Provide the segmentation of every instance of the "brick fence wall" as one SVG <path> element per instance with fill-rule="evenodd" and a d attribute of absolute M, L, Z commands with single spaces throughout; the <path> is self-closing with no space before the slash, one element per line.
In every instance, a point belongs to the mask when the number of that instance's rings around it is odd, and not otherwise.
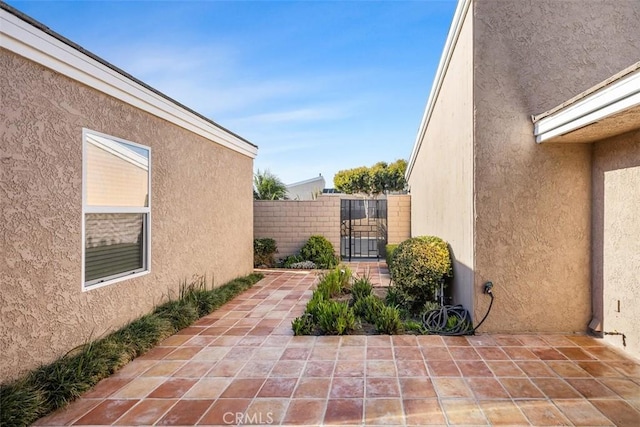
<path fill-rule="evenodd" d="M 388 244 L 397 244 L 411 237 L 411 195 L 389 195 L 387 198 L 387 238 Z"/>
<path fill-rule="evenodd" d="M 277 259 L 297 253 L 311 235 L 323 235 L 331 242 L 337 256 L 340 250 L 340 196 L 321 196 L 317 200 L 305 201 L 254 201 L 254 238 L 274 238 L 278 247 Z M 398 243 L 410 237 L 410 195 L 389 195 L 388 200 L 388 243 Z"/>

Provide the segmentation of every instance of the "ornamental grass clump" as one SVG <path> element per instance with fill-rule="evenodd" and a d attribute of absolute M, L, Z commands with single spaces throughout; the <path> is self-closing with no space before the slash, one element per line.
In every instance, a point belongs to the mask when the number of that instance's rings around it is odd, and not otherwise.
<path fill-rule="evenodd" d="M 52 363 L 38 368 L 24 376 L 12 382 L 0 385 L 0 426 L 29 426 L 38 419 L 64 406 L 89 390 L 102 379 L 110 375 L 138 356 L 143 354 L 165 339 L 204 315 L 208 314 L 241 292 L 249 288 L 264 276 L 260 274 L 252 274 L 245 277 L 236 279 L 217 288 L 207 289 L 204 277 L 199 277 L 188 285 L 183 283 L 180 289 L 179 298 L 160 305 L 151 313 L 143 316 L 103 338 L 83 344 Z"/>
<path fill-rule="evenodd" d="M 413 314 L 417 314 L 427 301 L 434 301 L 437 293 L 441 287 L 446 287 L 453 275 L 451 257 L 447 242 L 435 236 L 424 236 L 409 239 L 399 244 L 393 254 L 393 260 L 390 267 L 391 276 L 398 291 L 402 293 L 405 299 L 406 308 Z"/>

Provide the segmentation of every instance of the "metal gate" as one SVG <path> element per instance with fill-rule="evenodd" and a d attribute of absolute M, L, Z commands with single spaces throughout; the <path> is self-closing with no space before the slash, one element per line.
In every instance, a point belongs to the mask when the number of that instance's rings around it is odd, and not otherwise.
<path fill-rule="evenodd" d="M 385 248 L 387 240 L 387 200 L 363 199 L 348 200 L 349 199 L 341 199 L 341 257 L 350 261 L 354 258 L 379 258 L 385 256 Z"/>

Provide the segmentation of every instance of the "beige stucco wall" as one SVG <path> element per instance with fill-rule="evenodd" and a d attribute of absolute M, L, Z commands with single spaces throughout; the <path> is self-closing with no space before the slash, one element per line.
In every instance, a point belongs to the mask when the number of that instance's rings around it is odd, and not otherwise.
<path fill-rule="evenodd" d="M 473 250 L 473 222 L 474 218 L 473 195 L 473 62 L 472 48 L 473 24 L 471 9 L 466 17 L 430 121 L 421 141 L 422 144 L 409 179 L 411 195 L 411 236 L 436 235 L 448 241 L 455 257 L 453 290 L 455 302 L 464 305 L 468 310 L 473 310 L 473 296 L 472 292 L 474 257 Z"/>
<path fill-rule="evenodd" d="M 602 331 L 624 333 L 626 337 L 626 351 L 640 358 L 640 304 L 640 241 L 638 237 L 640 233 L 640 130 L 595 143 L 593 147 L 593 167 L 592 228 L 593 244 L 592 257 L 594 315 L 602 321 Z M 605 335 L 605 339 L 615 345 L 624 348 L 621 336 Z"/>
<path fill-rule="evenodd" d="M 294 201 L 290 200 L 272 201 L 254 201 L 254 238 L 273 238 L 276 242 L 278 249 L 277 258 L 282 258 L 297 253 L 312 234 L 325 236 L 332 244 L 337 256 L 340 250 L 340 198 L 320 196 L 317 200 L 309 201 Z"/>
<path fill-rule="evenodd" d="M 564 332 L 585 331 L 590 315 L 591 174 L 591 146 L 578 144 L 564 145 L 535 144 L 530 116 L 548 110 L 635 62 L 640 51 L 640 34 L 637 27 L 640 17 L 640 2 L 629 0 L 610 2 L 540 0 L 494 0 L 473 2 L 474 17 L 475 193 L 476 214 L 475 245 L 476 319 L 484 313 L 488 300 L 480 291 L 483 281 L 492 280 L 495 286 L 496 303 L 482 331 L 559 331 Z"/>
<path fill-rule="evenodd" d="M 397 244 L 411 237 L 411 196 L 407 194 L 408 195 L 387 195 L 387 244 Z"/>
<path fill-rule="evenodd" d="M 252 269 L 252 159 L 246 157 L 62 76 L 5 50 L 0 50 L 0 67 L 2 160 L 0 191 L 2 240 L 0 309 L 0 382 L 15 377 L 41 363 L 50 362 L 78 344 L 106 333 L 151 310 L 170 293 L 178 291 L 179 281 L 204 273 L 218 285 L 235 277 L 250 273 Z M 151 271 L 148 275 L 85 292 L 81 288 L 82 127 L 152 147 L 151 222 Z"/>

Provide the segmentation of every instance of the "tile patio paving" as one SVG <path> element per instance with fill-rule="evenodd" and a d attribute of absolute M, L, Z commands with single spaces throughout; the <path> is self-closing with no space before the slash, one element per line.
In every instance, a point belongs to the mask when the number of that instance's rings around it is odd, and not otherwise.
<path fill-rule="evenodd" d="M 583 336 L 539 335 L 481 335 L 466 337 L 392 336 L 292 337 L 290 321 L 302 313 L 314 287 L 316 276 L 310 273 L 271 271 L 257 284 L 217 311 L 167 339 L 154 349 L 135 360 L 66 408 L 38 421 L 36 425 L 233 425 L 241 424 L 308 425 L 539 425 L 640 426 L 640 362 L 626 357 L 599 340 Z M 368 270 L 372 280 L 385 285 L 389 283 L 384 264 L 360 263 L 351 266 L 359 275 Z"/>

